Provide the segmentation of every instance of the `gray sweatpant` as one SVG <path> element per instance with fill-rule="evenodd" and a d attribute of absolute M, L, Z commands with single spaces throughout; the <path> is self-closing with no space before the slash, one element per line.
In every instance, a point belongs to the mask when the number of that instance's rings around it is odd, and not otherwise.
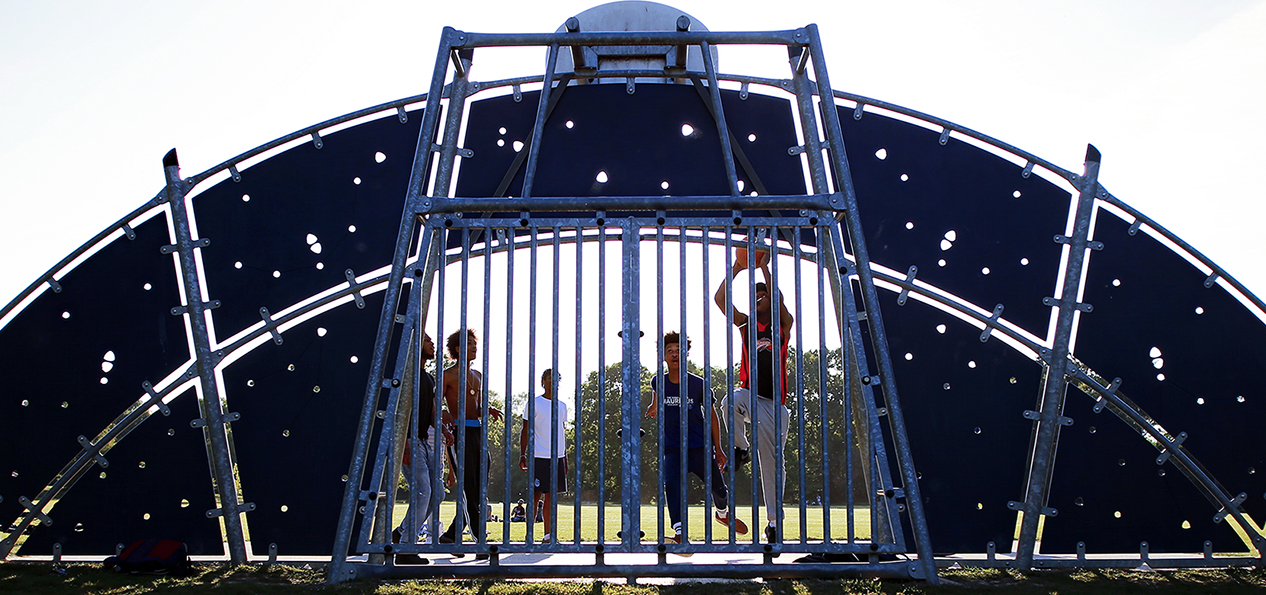
<path fill-rule="evenodd" d="M 736 448 L 753 450 L 742 422 L 754 425 L 756 442 L 755 455 L 760 469 L 762 493 L 767 515 L 767 522 L 776 522 L 778 518 L 777 509 L 782 497 L 785 480 L 784 461 L 776 456 L 778 448 L 784 448 L 788 436 L 790 417 L 789 409 L 771 399 L 755 396 L 747 389 L 740 388 L 735 390 L 729 399 L 723 398 L 720 403 L 720 417 L 722 426 L 731 431 Z M 731 398 L 734 405 L 735 418 L 733 427 L 727 418 Z M 777 476 L 778 471 L 783 471 L 783 481 L 779 482 Z M 775 412 L 779 415 L 777 433 L 775 426 Z"/>

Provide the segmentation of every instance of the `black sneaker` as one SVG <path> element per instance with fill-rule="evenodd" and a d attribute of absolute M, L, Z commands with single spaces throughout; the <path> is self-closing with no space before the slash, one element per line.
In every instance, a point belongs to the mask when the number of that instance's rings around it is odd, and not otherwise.
<path fill-rule="evenodd" d="M 397 565 L 425 565 L 430 564 L 430 560 L 426 558 L 422 558 L 418 554 L 410 553 L 403 554 L 396 554 L 394 557 L 394 563 Z"/>
<path fill-rule="evenodd" d="M 456 542 L 453 535 L 449 533 L 443 533 L 439 538 L 439 543 L 444 544 L 452 544 Z"/>
<path fill-rule="evenodd" d="M 767 525 L 764 532 L 766 538 L 766 542 L 772 544 L 777 542 L 777 532 L 776 527 Z"/>
<path fill-rule="evenodd" d="M 751 461 L 750 451 L 746 449 L 735 448 L 732 459 L 735 465 L 735 470 L 740 469 Z"/>

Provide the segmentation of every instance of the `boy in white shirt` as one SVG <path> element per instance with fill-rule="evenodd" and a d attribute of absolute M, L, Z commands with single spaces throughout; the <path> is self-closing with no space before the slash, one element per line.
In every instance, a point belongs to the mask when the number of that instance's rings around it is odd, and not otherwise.
<path fill-rule="evenodd" d="M 555 398 L 558 377 L 551 368 L 542 373 L 541 382 L 544 393 L 525 406 L 522 430 L 520 434 L 520 469 L 528 472 L 529 457 L 527 453 L 532 452 L 534 505 L 543 499 L 545 533 L 540 543 L 550 542 L 552 534 L 557 532 L 552 515 L 553 495 L 567 491 L 567 467 L 565 425 L 567 411 L 567 404 Z M 557 474 L 551 479 L 550 471 L 552 459 L 557 459 Z M 529 437 L 529 420 L 533 420 L 531 441 Z M 555 420 L 557 424 L 551 424 L 551 419 Z M 529 451 L 529 441 L 532 447 Z"/>

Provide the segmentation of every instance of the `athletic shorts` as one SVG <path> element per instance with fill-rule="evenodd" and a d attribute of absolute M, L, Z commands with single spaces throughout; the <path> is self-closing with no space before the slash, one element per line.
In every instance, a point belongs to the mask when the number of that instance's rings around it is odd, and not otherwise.
<path fill-rule="evenodd" d="M 546 458 L 534 458 L 534 478 L 535 482 L 534 493 L 539 494 L 550 492 L 552 487 L 549 480 L 550 474 L 550 459 Z M 564 457 L 559 457 L 557 465 L 557 482 L 556 493 L 563 493 L 568 491 L 566 479 L 567 473 L 567 459 Z"/>

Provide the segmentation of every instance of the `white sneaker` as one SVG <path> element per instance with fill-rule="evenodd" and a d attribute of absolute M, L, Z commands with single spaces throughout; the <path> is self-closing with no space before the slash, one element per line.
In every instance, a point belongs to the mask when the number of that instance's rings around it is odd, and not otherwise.
<path fill-rule="evenodd" d="M 552 538 L 551 534 L 547 533 L 540 539 L 539 543 L 543 544 L 550 543 L 552 542 Z"/>

